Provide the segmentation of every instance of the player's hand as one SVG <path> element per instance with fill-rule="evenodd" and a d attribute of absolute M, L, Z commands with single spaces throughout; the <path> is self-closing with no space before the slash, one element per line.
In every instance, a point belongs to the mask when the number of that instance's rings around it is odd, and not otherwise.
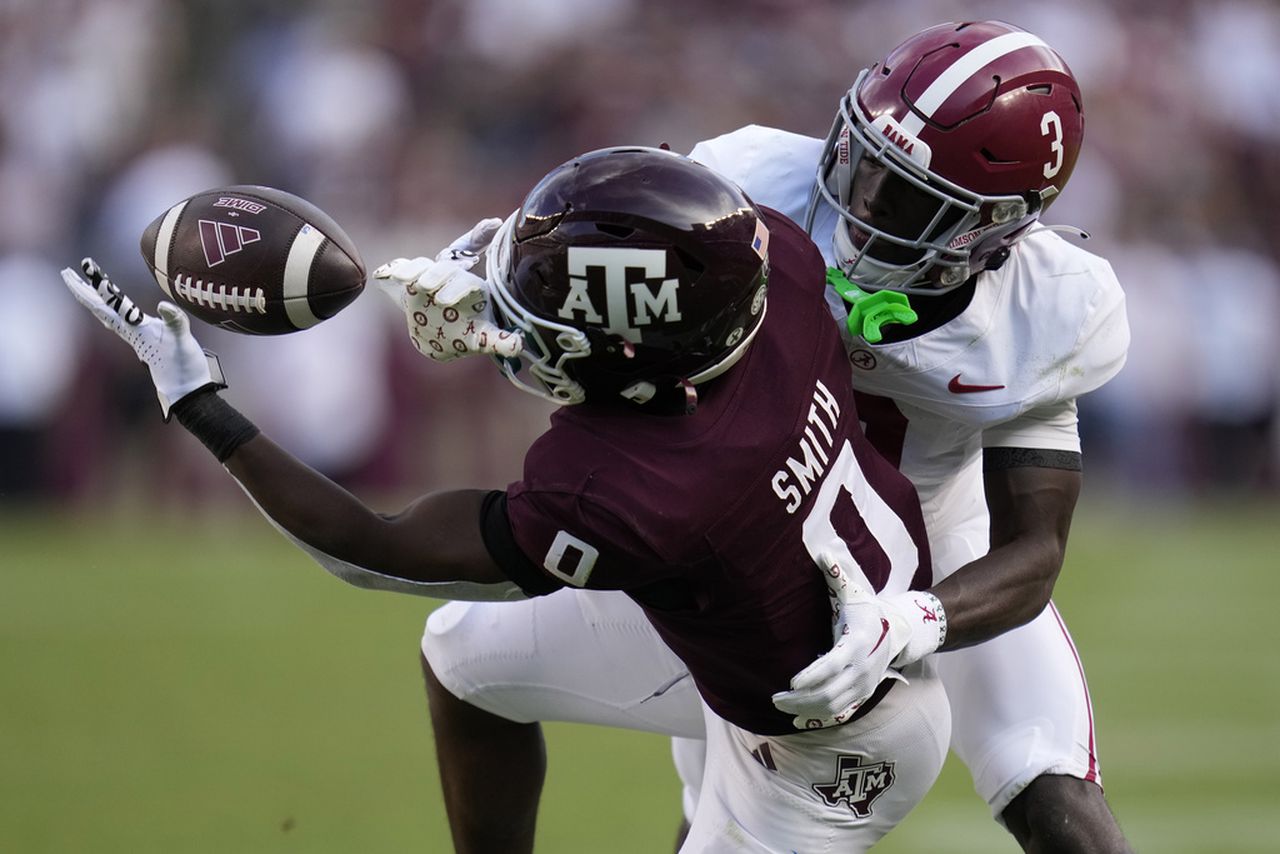
<path fill-rule="evenodd" d="M 396 259 L 375 269 L 372 278 L 405 314 L 411 340 L 422 354 L 438 362 L 447 362 L 470 355 L 494 355 L 507 358 L 516 357 L 524 347 L 520 333 L 502 329 L 492 322 L 487 281 L 470 272 L 502 223 L 498 218 L 483 220 L 431 260 L 427 258 Z"/>
<path fill-rule="evenodd" d="M 165 420 L 169 418 L 170 407 L 180 399 L 200 389 L 227 387 L 216 356 L 202 349 L 190 331 L 188 316 L 174 304 L 162 301 L 158 306 L 159 318 L 146 314 L 113 284 L 90 257 L 81 261 L 81 272 L 65 267 L 61 276 L 74 297 L 102 323 L 132 347 L 139 360 L 148 365 Z"/>
<path fill-rule="evenodd" d="M 834 605 L 834 647 L 791 679 L 791 690 L 773 695 L 773 702 L 778 709 L 795 715 L 794 725 L 801 730 L 844 724 L 870 696 L 885 678 L 905 680 L 897 670 L 936 650 L 945 639 L 945 616 L 940 603 L 932 594 L 915 591 L 878 597 L 856 584 L 835 559 L 824 555 L 820 562 Z"/>

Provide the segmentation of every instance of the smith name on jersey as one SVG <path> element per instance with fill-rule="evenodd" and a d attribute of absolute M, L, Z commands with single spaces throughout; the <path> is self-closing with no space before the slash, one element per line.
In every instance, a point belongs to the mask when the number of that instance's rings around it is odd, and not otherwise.
<path fill-rule="evenodd" d="M 725 720 L 758 734 L 779 735 L 795 732 L 791 717 L 774 708 L 770 695 L 789 686 L 791 676 L 831 647 L 831 614 L 827 590 L 814 561 L 822 553 L 838 557 L 874 590 L 924 588 L 932 583 L 929 553 L 917 499 L 909 482 L 873 450 L 860 430 L 847 355 L 824 302 L 825 276 L 820 255 L 797 225 L 768 210 L 770 265 L 767 312 L 751 348 L 731 371 L 699 388 L 699 404 L 692 416 L 649 415 L 624 407 L 585 404 L 556 411 L 550 429 L 529 449 L 522 480 L 509 486 L 497 524 L 487 522 L 486 542 L 500 564 L 531 595 L 567 587 L 624 590 L 639 603 L 666 643 L 682 658 L 708 705 Z"/>

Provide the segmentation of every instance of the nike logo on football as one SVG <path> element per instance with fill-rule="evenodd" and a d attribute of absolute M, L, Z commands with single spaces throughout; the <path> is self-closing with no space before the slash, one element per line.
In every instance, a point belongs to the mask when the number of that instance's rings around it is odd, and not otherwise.
<path fill-rule="evenodd" d="M 948 389 L 951 393 L 960 394 L 990 391 L 1006 388 L 1004 385 L 973 385 L 961 383 L 960 380 L 961 374 L 957 373 L 950 381 L 948 385 Z"/>

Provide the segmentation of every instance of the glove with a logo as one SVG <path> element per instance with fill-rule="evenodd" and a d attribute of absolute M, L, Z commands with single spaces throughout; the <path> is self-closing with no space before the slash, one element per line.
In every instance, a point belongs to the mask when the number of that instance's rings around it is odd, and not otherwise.
<path fill-rule="evenodd" d="M 917 661 L 938 649 L 946 638 L 946 615 L 939 600 L 931 593 L 916 590 L 879 597 L 857 585 L 834 559 L 825 555 L 819 561 L 833 601 L 835 642 L 833 648 L 791 678 L 791 690 L 774 694 L 773 703 L 779 710 L 795 715 L 794 725 L 800 729 L 829 727 L 846 722 L 887 677 L 906 681 L 897 670 Z"/>
<path fill-rule="evenodd" d="M 173 304 L 163 300 L 158 305 L 159 317 L 148 315 L 140 309 L 110 281 L 93 259 L 85 257 L 80 264 L 83 275 L 70 268 L 62 269 L 62 278 L 73 296 L 104 325 L 132 347 L 139 360 L 148 366 L 165 421 L 169 419 L 171 406 L 197 390 L 227 388 L 216 355 L 202 349 L 190 331 L 188 316 Z"/>
<path fill-rule="evenodd" d="M 470 272 L 502 223 L 498 218 L 483 220 L 437 255 L 434 261 L 425 257 L 395 259 L 372 272 L 374 280 L 405 314 L 411 340 L 421 353 L 434 361 L 447 362 L 470 355 L 494 355 L 512 359 L 524 349 L 521 333 L 502 329 L 492 322 L 487 281 Z"/>

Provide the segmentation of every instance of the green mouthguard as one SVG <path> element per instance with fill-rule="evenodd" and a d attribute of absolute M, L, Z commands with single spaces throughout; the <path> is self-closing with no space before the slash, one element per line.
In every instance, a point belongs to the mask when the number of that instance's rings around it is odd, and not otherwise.
<path fill-rule="evenodd" d="M 850 281 L 843 272 L 836 268 L 827 268 L 826 281 L 850 307 L 846 323 L 850 332 L 872 344 L 879 343 L 883 339 L 882 326 L 891 323 L 909 325 L 917 321 L 918 315 L 910 306 L 908 296 L 900 292 L 885 290 L 866 292 Z"/>

